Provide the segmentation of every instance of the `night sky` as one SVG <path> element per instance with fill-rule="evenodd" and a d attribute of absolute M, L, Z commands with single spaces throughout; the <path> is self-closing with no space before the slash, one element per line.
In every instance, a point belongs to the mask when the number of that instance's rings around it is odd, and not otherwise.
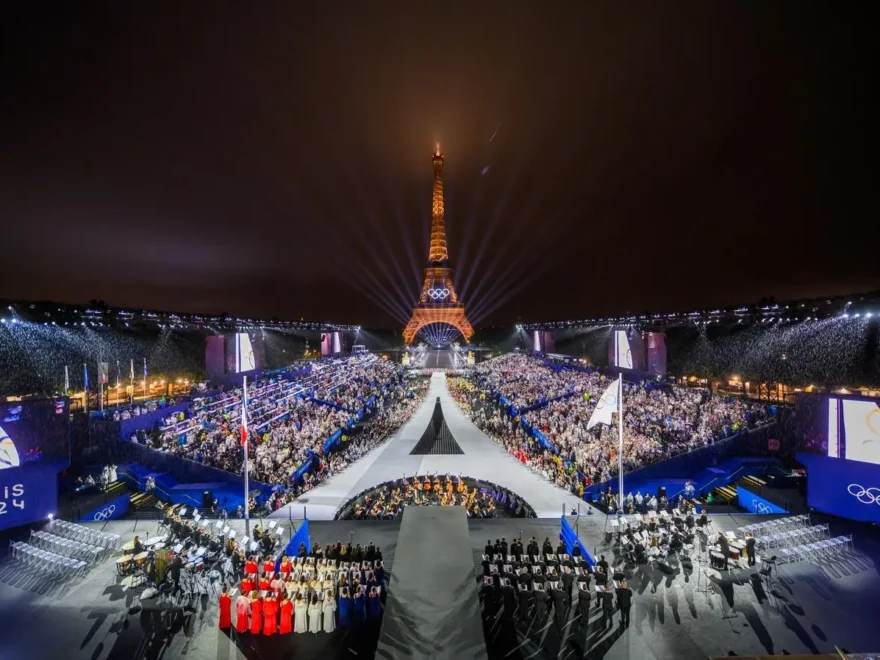
<path fill-rule="evenodd" d="M 605 313 L 657 311 L 880 289 L 878 260 L 877 107 L 870 94 L 877 62 L 871 3 L 828 2 L 548 3 L 545 2 L 294 2 L 249 4 L 216 14 L 203 3 L 106 3 L 4 3 L 0 12 L 0 297 L 80 302 L 101 298 L 114 305 L 401 327 L 420 290 L 430 222 L 431 154 L 438 140 L 446 159 L 446 218 L 457 289 L 479 324 L 589 317 Z"/>

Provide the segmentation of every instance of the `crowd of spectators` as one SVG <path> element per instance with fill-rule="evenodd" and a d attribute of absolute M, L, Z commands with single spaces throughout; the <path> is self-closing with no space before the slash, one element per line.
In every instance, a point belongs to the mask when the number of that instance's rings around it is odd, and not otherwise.
<path fill-rule="evenodd" d="M 279 487 L 267 506 L 277 507 L 347 466 L 385 438 L 408 419 L 427 390 L 427 379 L 407 379 L 402 368 L 371 355 L 316 364 L 310 372 L 289 380 L 279 377 L 259 381 L 248 387 L 249 478 Z M 132 435 L 131 440 L 174 455 L 238 474 L 243 472 L 243 452 L 241 446 L 241 415 L 243 390 L 239 387 L 212 397 L 195 400 L 189 410 L 171 415 L 150 431 L 139 431 Z M 300 467 L 313 455 L 316 468 L 295 482 L 291 480 Z M 325 453 L 323 444 L 339 430 L 342 434 L 340 441 Z"/>
<path fill-rule="evenodd" d="M 608 481 L 617 474 L 618 431 L 616 426 L 599 425 L 586 429 L 596 403 L 611 381 L 597 371 L 578 369 L 555 369 L 539 358 L 518 354 L 510 354 L 481 363 L 469 379 L 450 379 L 452 394 L 470 414 L 475 424 L 521 460 L 563 487 L 577 493 L 590 484 Z M 751 428 L 769 419 L 770 413 L 765 406 L 727 397 L 713 396 L 706 390 L 675 387 L 650 381 L 635 383 L 624 381 L 624 470 L 629 471 L 712 443 L 730 436 L 742 428 Z M 495 405 L 494 391 L 500 392 L 519 412 L 531 406 L 541 406 L 523 413 L 527 424 L 540 431 L 554 449 L 548 449 L 538 439 L 530 437 L 517 418 L 512 418 L 502 406 Z"/>

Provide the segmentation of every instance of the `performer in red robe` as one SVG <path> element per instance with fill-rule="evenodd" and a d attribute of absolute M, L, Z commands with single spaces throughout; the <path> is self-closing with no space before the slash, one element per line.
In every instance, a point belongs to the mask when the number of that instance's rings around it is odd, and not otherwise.
<path fill-rule="evenodd" d="M 266 591 L 270 589 L 270 584 L 271 582 L 269 577 L 264 576 L 259 579 L 259 591 Z"/>
<path fill-rule="evenodd" d="M 242 578 L 240 590 L 245 596 L 249 595 L 251 591 L 253 591 L 255 585 L 252 579 L 248 577 Z"/>
<path fill-rule="evenodd" d="M 258 572 L 258 565 L 253 556 L 245 564 L 244 569 L 245 575 L 256 575 Z"/>
<path fill-rule="evenodd" d="M 232 627 L 231 610 L 232 601 L 231 597 L 227 592 L 228 590 L 226 585 L 223 585 L 221 593 L 219 597 L 219 629 L 228 629 Z"/>
<path fill-rule="evenodd" d="M 280 566 L 280 570 L 285 580 L 288 578 L 291 572 L 292 566 L 287 556 L 286 555 L 282 557 Z"/>
<path fill-rule="evenodd" d="M 258 596 L 257 592 L 252 592 L 251 609 L 251 624 L 250 629 L 252 634 L 258 634 L 260 633 L 263 621 L 262 610 L 263 601 Z"/>
<path fill-rule="evenodd" d="M 249 627 L 248 622 L 248 614 L 251 608 L 250 600 L 245 594 L 240 594 L 236 601 L 236 623 L 235 628 L 237 633 L 246 633 Z"/>
<path fill-rule="evenodd" d="M 270 636 L 276 634 L 277 630 L 277 626 L 278 604 L 273 594 L 270 592 L 264 601 L 263 606 L 263 616 L 264 620 L 263 631 L 263 635 Z"/>
<path fill-rule="evenodd" d="M 292 633 L 293 603 L 284 594 L 280 603 L 280 613 L 281 617 L 279 633 L 281 634 L 288 634 Z"/>
<path fill-rule="evenodd" d="M 262 570 L 264 574 L 274 574 L 275 570 L 275 562 L 274 558 L 270 557 L 266 557 L 264 561 L 262 566 Z"/>

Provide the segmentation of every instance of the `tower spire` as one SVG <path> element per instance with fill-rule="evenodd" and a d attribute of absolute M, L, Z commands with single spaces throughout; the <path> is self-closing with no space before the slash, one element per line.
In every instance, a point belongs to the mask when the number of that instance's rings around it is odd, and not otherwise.
<path fill-rule="evenodd" d="M 448 260 L 448 254 L 445 227 L 444 197 L 443 186 L 443 169 L 444 159 L 440 152 L 440 144 L 438 143 L 433 159 L 434 176 L 432 202 L 432 218 L 431 235 L 429 251 L 429 261 L 433 263 L 440 263 Z"/>

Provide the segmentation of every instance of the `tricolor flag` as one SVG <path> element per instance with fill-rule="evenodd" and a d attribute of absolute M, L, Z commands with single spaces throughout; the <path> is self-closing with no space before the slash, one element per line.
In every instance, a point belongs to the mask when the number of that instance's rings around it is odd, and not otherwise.
<path fill-rule="evenodd" d="M 242 446 L 247 447 L 248 439 L 247 416 L 247 402 L 246 391 L 244 391 L 242 399 L 241 428 L 241 442 Z"/>
<path fill-rule="evenodd" d="M 612 415 L 620 411 L 619 393 L 620 389 L 620 382 L 617 380 L 612 382 L 598 401 L 595 409 L 588 423 L 587 428 L 589 429 L 600 423 L 610 425 L 612 422 Z"/>

